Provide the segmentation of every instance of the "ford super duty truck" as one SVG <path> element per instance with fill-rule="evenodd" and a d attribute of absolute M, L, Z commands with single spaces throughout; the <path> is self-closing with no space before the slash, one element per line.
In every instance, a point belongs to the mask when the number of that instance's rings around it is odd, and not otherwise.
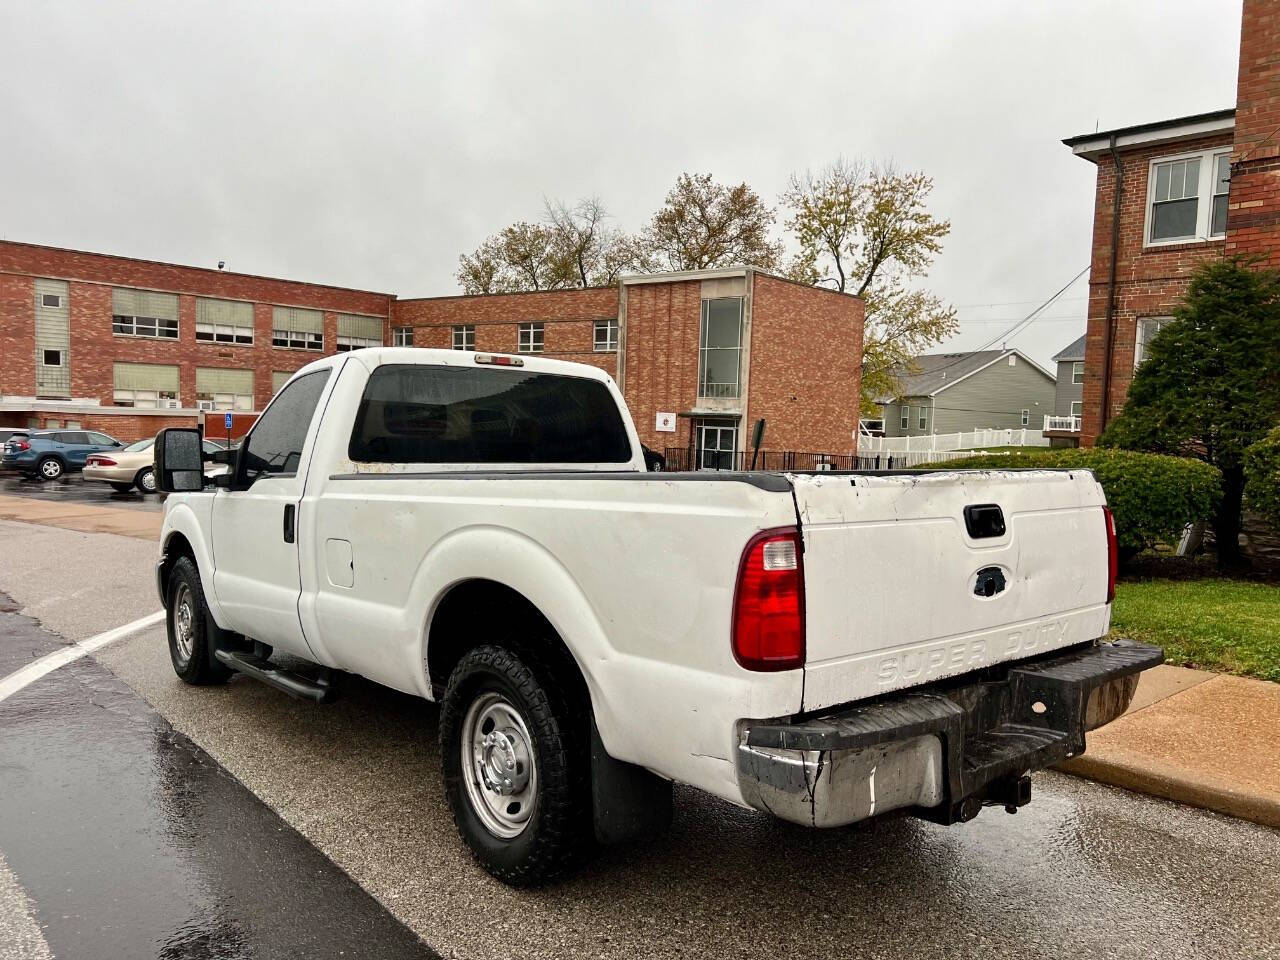
<path fill-rule="evenodd" d="M 988 804 L 1015 810 L 1030 798 L 1030 773 L 1083 751 L 1086 733 L 1125 711 L 1141 671 L 1161 661 L 1159 648 L 1106 643 L 1116 570 L 1115 532 L 1101 487 L 1089 471 L 857 473 L 652 472 L 616 384 L 595 368 L 537 357 L 375 347 L 304 366 L 276 395 L 238 449 L 213 454 L 230 472 L 210 481 L 197 430 L 164 430 L 155 449 L 158 486 L 168 492 L 157 573 L 174 670 L 188 684 L 210 684 L 242 672 L 300 697 L 327 700 L 340 676 L 353 674 L 438 703 L 443 781 L 458 830 L 484 868 L 509 883 L 536 883 L 571 866 L 592 844 L 639 836 L 669 823 L 675 781 L 795 823 L 830 828 L 901 809 L 943 823 L 967 821 Z"/>

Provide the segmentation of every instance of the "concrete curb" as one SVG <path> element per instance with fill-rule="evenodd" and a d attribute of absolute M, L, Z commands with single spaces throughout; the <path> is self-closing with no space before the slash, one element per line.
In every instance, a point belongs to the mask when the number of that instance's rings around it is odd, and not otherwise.
<path fill-rule="evenodd" d="M 1280 799 L 1228 789 L 1222 785 L 1194 775 L 1184 769 L 1146 757 L 1134 760 L 1092 756 L 1086 753 L 1055 766 L 1057 770 L 1102 783 L 1247 820 L 1269 827 L 1280 828 Z"/>

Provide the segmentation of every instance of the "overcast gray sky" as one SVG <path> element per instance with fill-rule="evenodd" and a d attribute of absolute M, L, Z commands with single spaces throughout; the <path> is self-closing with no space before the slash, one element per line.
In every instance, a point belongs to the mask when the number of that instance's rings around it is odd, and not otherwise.
<path fill-rule="evenodd" d="M 929 285 L 960 308 L 959 348 L 976 347 L 1050 295 L 1089 261 L 1094 169 L 1058 142 L 1069 135 L 1234 105 L 1240 0 L 1161 0 L 1157 2 L 723 2 L 677 3 L 541 2 L 468 4 L 165 2 L 0 0 L 0 233 L 4 238 L 208 266 L 387 291 L 406 297 L 454 293 L 457 256 L 512 220 L 539 216 L 543 197 L 601 196 L 624 229 L 642 226 L 681 171 L 709 171 L 722 181 L 747 181 L 772 202 L 794 169 L 819 166 L 838 155 L 887 158 L 935 177 L 934 210 L 954 225 Z M 1015 343 L 1043 361 L 1084 331 L 1084 279 Z"/>

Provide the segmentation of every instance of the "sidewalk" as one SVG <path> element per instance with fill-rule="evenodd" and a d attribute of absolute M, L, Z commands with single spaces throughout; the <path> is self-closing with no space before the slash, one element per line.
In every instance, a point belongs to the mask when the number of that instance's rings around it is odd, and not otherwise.
<path fill-rule="evenodd" d="M 1280 684 L 1164 665 L 1143 673 L 1130 711 L 1114 722 L 1087 735 L 1086 753 L 1059 765 L 1059 769 L 1079 776 L 1280 828 Z"/>
<path fill-rule="evenodd" d="M 1162 665 L 1143 674 L 1130 709 L 1123 717 L 1087 736 L 1087 752 L 1060 765 L 1058 769 L 1090 779 L 1280 828 L 1280 684 Z M 155 540 L 159 535 L 164 515 L 158 513 L 54 502 L 0 495 L 0 519 L 56 526 L 84 532 L 109 533 Z"/>
<path fill-rule="evenodd" d="M 122 509 L 0 495 L 0 519 L 45 525 L 92 533 L 110 533 L 144 539 L 158 540 L 163 521 L 163 513 L 138 510 Z"/>

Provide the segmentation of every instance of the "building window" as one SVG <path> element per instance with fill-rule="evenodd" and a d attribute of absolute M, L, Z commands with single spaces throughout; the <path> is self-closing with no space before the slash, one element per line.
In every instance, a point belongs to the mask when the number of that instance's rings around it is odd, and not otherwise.
<path fill-rule="evenodd" d="M 229 344 L 252 345 L 254 341 L 253 329 L 225 324 L 206 323 L 196 322 L 196 341 L 202 341 Z"/>
<path fill-rule="evenodd" d="M 48 308 L 60 308 L 62 304 L 62 299 L 60 295 L 56 294 L 49 294 L 47 293 L 42 295 L 41 302 L 41 306 Z"/>
<path fill-rule="evenodd" d="M 381 346 L 382 344 L 380 340 L 365 337 L 349 336 L 338 334 L 337 339 L 336 348 L 338 352 L 347 352 L 358 349 Z"/>
<path fill-rule="evenodd" d="M 1072 369 L 1072 384 L 1083 384 L 1084 380 L 1084 361 L 1073 362 Z"/>
<path fill-rule="evenodd" d="M 742 338 L 742 298 L 703 299 L 701 308 L 699 398 L 735 398 L 740 396 L 740 365 Z"/>
<path fill-rule="evenodd" d="M 708 422 L 698 424 L 698 461 L 695 467 L 700 470 L 735 470 L 737 426 Z"/>
<path fill-rule="evenodd" d="M 1082 416 L 1083 410 L 1083 401 L 1073 401 L 1071 404 L 1071 416 L 1077 418 Z"/>
<path fill-rule="evenodd" d="M 618 323 L 616 319 L 601 319 L 594 322 L 593 348 L 595 352 L 616 352 L 618 345 Z"/>
<path fill-rule="evenodd" d="M 1160 317 L 1156 318 L 1139 318 L 1137 322 L 1134 361 L 1135 370 L 1145 359 L 1151 343 L 1154 338 L 1173 318 L 1169 317 Z"/>
<path fill-rule="evenodd" d="M 116 389 L 113 393 L 113 404 L 116 406 L 142 408 L 174 408 L 178 407 L 176 391 L 161 390 L 125 389 Z"/>
<path fill-rule="evenodd" d="M 928 407 L 924 406 L 919 407 L 918 424 L 918 429 L 923 430 L 927 429 Z"/>
<path fill-rule="evenodd" d="M 414 329 L 411 327 L 395 327 L 392 331 L 393 346 L 402 347 L 409 347 L 414 345 Z"/>
<path fill-rule="evenodd" d="M 538 322 L 520 324 L 518 332 L 518 351 L 522 353 L 540 353 L 544 351 L 544 323 Z"/>
<path fill-rule="evenodd" d="M 199 409 L 217 411 L 253 411 L 253 399 L 252 395 L 224 393 L 211 393 L 197 392 L 197 404 Z"/>
<path fill-rule="evenodd" d="M 905 430 L 909 430 L 910 418 L 910 406 L 905 404 L 901 407 L 900 418 L 900 429 Z"/>
<path fill-rule="evenodd" d="M 323 333 L 323 316 L 322 311 L 298 308 L 274 307 L 272 322 L 272 343 L 275 347 L 316 351 L 324 351 Z"/>
<path fill-rule="evenodd" d="M 1030 410 L 1024 408 L 1021 412 L 1021 424 L 1024 428 L 1028 426 L 1030 422 Z"/>
<path fill-rule="evenodd" d="M 174 318 L 140 316 L 115 314 L 113 318 L 113 334 L 127 336 L 172 339 L 178 339 L 178 320 Z"/>
<path fill-rule="evenodd" d="M 58 367 L 62 365 L 62 350 L 46 349 L 42 351 L 42 362 L 44 366 Z"/>
<path fill-rule="evenodd" d="M 452 349 L 457 350 L 475 350 L 475 329 L 474 325 L 457 325 L 452 327 Z"/>
<path fill-rule="evenodd" d="M 1153 245 L 1217 238 L 1225 235 L 1229 173 L 1229 152 L 1206 151 L 1152 162 L 1149 169 L 1146 233 L 1147 245 Z"/>

